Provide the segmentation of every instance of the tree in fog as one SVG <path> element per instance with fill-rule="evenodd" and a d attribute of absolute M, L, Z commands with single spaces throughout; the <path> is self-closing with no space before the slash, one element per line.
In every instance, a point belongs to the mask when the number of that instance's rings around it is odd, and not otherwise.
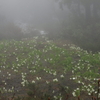
<path fill-rule="evenodd" d="M 86 21 L 93 19 L 99 19 L 100 17 L 99 12 L 100 14 L 99 9 L 100 11 L 100 5 L 99 7 L 100 3 L 100 0 L 60 0 L 62 1 L 57 0 L 55 1 L 59 1 L 60 7 L 62 9 L 64 5 L 68 5 L 67 6 L 74 15 L 81 16 L 82 14 L 82 10 L 84 10 L 84 14 Z"/>

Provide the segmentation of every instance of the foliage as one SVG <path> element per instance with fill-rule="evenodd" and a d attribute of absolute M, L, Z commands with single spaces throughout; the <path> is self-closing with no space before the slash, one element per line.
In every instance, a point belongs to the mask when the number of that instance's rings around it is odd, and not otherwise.
<path fill-rule="evenodd" d="M 86 50 L 96 52 L 100 50 L 100 46 L 99 45 L 100 41 L 99 36 L 100 38 L 100 31 L 99 26 L 100 28 L 100 23 L 99 21 L 97 22 L 96 23 L 94 19 L 93 18 L 91 23 L 89 23 L 85 22 L 83 17 L 81 18 L 76 18 L 74 17 L 73 19 L 73 17 L 68 20 L 70 21 L 65 21 L 62 23 L 61 32 L 61 36 L 65 38 L 65 39 L 69 39 L 82 48 Z"/>
<path fill-rule="evenodd" d="M 58 2 L 61 2 L 63 6 L 66 5 L 70 11 L 72 13 L 70 14 L 69 15 L 69 19 L 65 18 L 67 19 L 63 21 L 61 27 L 61 32 L 60 30 L 61 37 L 63 37 L 67 39 L 69 39 L 79 46 L 86 50 L 95 52 L 100 51 L 100 44 L 99 46 L 100 41 L 99 36 L 100 38 L 100 28 L 99 30 L 100 22 L 100 11 L 99 13 L 100 7 L 99 8 L 100 0 L 94 0 L 96 1 L 92 0 L 62 0 L 60 1 L 58 0 Z"/>

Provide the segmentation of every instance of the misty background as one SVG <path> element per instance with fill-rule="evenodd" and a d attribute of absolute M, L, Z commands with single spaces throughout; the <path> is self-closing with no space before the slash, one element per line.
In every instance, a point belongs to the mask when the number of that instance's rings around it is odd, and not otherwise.
<path fill-rule="evenodd" d="M 62 20 L 66 15 L 67 17 L 67 14 L 59 8 L 59 4 L 58 4 L 53 0 L 0 0 L 0 20 L 1 24 L 7 25 L 5 24 L 9 22 L 12 23 L 16 25 L 25 31 L 29 28 L 36 29 L 34 28 L 39 29 L 45 29 L 49 30 L 48 27 L 51 27 L 51 29 L 55 27 L 55 25 L 56 25 L 60 24 L 60 20 Z"/>
<path fill-rule="evenodd" d="M 25 38 L 35 36 L 42 34 L 42 35 L 45 34 L 51 39 L 59 38 L 65 40 L 69 39 L 72 42 L 76 44 L 85 49 L 95 51 L 99 51 L 100 49 L 100 44 L 99 46 L 100 40 L 100 5 L 100 1 L 96 0 L 95 1 L 93 0 L 0 0 L 0 40 L 7 39 L 13 39 L 20 40 L 23 38 Z"/>

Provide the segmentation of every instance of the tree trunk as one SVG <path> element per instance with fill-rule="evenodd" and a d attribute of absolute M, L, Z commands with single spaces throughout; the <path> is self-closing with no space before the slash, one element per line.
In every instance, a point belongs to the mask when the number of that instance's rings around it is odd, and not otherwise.
<path fill-rule="evenodd" d="M 80 1 L 76 2 L 78 3 L 78 14 L 80 17 L 81 13 L 80 6 L 80 4 L 81 6 Z"/>
<path fill-rule="evenodd" d="M 94 1 L 93 4 L 93 17 L 94 19 L 98 19 L 99 15 L 98 17 L 98 12 L 97 5 L 98 5 L 96 1 Z"/>
<path fill-rule="evenodd" d="M 91 19 L 91 7 L 89 6 L 92 6 L 88 3 L 84 5 L 85 9 L 85 17 L 87 22 L 89 22 Z"/>

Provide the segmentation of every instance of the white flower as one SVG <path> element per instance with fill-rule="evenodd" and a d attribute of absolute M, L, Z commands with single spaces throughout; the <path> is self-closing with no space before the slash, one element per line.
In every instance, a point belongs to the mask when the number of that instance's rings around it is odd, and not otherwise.
<path fill-rule="evenodd" d="M 35 83 L 34 79 L 33 81 L 32 79 L 32 83 Z"/>
<path fill-rule="evenodd" d="M 22 86 L 25 86 L 25 82 L 21 82 Z"/>
<path fill-rule="evenodd" d="M 59 100 L 62 100 L 62 98 L 61 96 Z"/>
<path fill-rule="evenodd" d="M 32 72 L 32 70 L 29 71 Z"/>
<path fill-rule="evenodd" d="M 55 93 L 54 89 L 52 93 Z"/>
<path fill-rule="evenodd" d="M 14 69 L 14 72 L 18 72 L 18 70 Z"/>
<path fill-rule="evenodd" d="M 89 92 L 90 90 L 88 87 L 87 91 Z"/>
<path fill-rule="evenodd" d="M 34 74 L 36 71 L 37 70 L 34 70 Z"/>
<path fill-rule="evenodd" d="M 53 78 L 53 82 L 58 82 L 58 79 L 56 77 L 54 80 Z"/>
<path fill-rule="evenodd" d="M 17 51 L 19 49 L 16 48 L 15 50 Z"/>
<path fill-rule="evenodd" d="M 88 95 L 91 95 L 91 93 L 88 93 Z"/>
<path fill-rule="evenodd" d="M 11 74 L 8 74 L 8 76 L 11 76 Z"/>
<path fill-rule="evenodd" d="M 84 85 L 84 82 L 82 82 L 82 85 Z"/>
<path fill-rule="evenodd" d="M 75 98 L 76 95 L 75 92 L 72 92 L 72 94 Z"/>
<path fill-rule="evenodd" d="M 46 58 L 45 61 L 47 61 Z"/>
<path fill-rule="evenodd" d="M 46 81 L 47 84 L 49 84 L 49 81 Z"/>
<path fill-rule="evenodd" d="M 78 56 L 80 57 L 79 53 Z"/>
<path fill-rule="evenodd" d="M 79 80 L 78 83 L 81 83 Z"/>
<path fill-rule="evenodd" d="M 57 96 L 54 96 L 54 99 L 57 99 Z"/>
<path fill-rule="evenodd" d="M 100 98 L 100 93 L 98 93 L 98 98 Z"/>
<path fill-rule="evenodd" d="M 56 71 L 52 74 L 55 75 L 56 75 Z"/>
<path fill-rule="evenodd" d="M 13 89 L 14 89 L 13 85 L 12 88 Z"/>
<path fill-rule="evenodd" d="M 89 84 L 88 86 L 91 88 L 92 86 Z"/>
<path fill-rule="evenodd" d="M 63 73 L 62 75 L 60 75 L 61 78 L 65 78 L 64 77 Z"/>
<path fill-rule="evenodd" d="M 16 65 L 20 67 L 20 64 L 18 64 Z"/>
<path fill-rule="evenodd" d="M 52 58 L 49 59 L 52 61 Z"/>
<path fill-rule="evenodd" d="M 23 73 L 26 75 L 27 75 L 27 73 Z"/>
<path fill-rule="evenodd" d="M 77 78 L 73 77 L 73 81 L 74 80 Z"/>
<path fill-rule="evenodd" d="M 95 94 L 97 94 L 97 91 L 95 91 Z"/>
<path fill-rule="evenodd" d="M 78 90 L 79 90 L 79 88 L 75 89 Z"/>
<path fill-rule="evenodd" d="M 6 85 L 7 85 L 6 81 L 5 84 Z"/>
<path fill-rule="evenodd" d="M 16 61 L 18 61 L 19 60 L 17 56 Z"/>
<path fill-rule="evenodd" d="M 41 79 L 41 77 L 38 78 Z"/>
<path fill-rule="evenodd" d="M 7 92 L 7 89 L 6 89 L 3 91 Z"/>
<path fill-rule="evenodd" d="M 37 80 L 40 80 L 42 78 L 40 77 L 36 77 Z"/>
<path fill-rule="evenodd" d="M 72 73 L 74 73 L 74 70 L 72 70 Z"/>

